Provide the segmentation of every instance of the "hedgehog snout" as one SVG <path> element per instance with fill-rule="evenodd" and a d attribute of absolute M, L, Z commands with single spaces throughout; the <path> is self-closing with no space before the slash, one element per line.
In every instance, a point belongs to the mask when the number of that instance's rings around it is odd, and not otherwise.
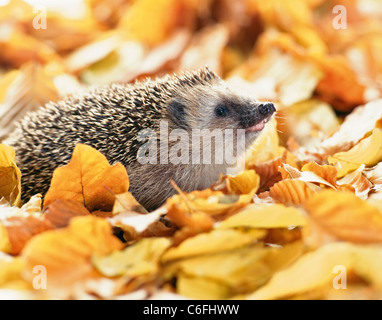
<path fill-rule="evenodd" d="M 264 128 L 265 124 L 276 111 L 274 104 L 270 102 L 257 104 L 253 107 L 247 112 L 243 113 L 241 117 L 241 123 L 242 127 L 248 131 L 260 131 Z"/>

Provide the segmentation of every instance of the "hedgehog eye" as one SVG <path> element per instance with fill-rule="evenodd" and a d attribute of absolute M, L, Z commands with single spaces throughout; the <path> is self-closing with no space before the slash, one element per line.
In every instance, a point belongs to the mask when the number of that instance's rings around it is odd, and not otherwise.
<path fill-rule="evenodd" d="M 228 110 L 226 106 L 222 105 L 218 105 L 220 106 L 217 106 L 215 110 L 215 114 L 219 117 L 223 117 L 227 115 L 228 114 Z"/>

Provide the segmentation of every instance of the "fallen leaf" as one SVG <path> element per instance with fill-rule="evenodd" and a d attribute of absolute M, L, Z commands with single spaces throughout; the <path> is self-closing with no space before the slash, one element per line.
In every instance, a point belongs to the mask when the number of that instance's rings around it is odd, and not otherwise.
<path fill-rule="evenodd" d="M 301 255 L 301 243 L 298 241 L 281 247 L 271 247 L 251 246 L 239 249 L 212 254 L 198 256 L 193 258 L 181 260 L 171 267 L 179 271 L 179 273 L 199 279 L 210 279 L 214 283 L 226 285 L 229 289 L 227 299 L 231 296 L 252 290 L 266 283 L 273 273 L 294 261 Z M 178 293 L 187 296 L 190 292 L 179 290 Z M 219 294 L 217 297 L 212 298 L 217 299 L 222 298 Z M 197 299 L 202 297 L 192 296 L 191 297 Z M 205 290 L 209 292 L 208 285 Z"/>
<path fill-rule="evenodd" d="M 75 148 L 73 152 L 72 158 L 67 165 L 57 168 L 54 172 L 50 187 L 45 197 L 44 208 L 57 199 L 66 199 L 75 201 L 81 203 L 90 211 L 97 210 L 111 211 L 116 194 L 127 192 L 129 185 L 129 180 L 126 170 L 122 164 L 118 163 L 112 166 L 109 165 L 106 157 L 91 147 L 79 143 Z"/>
<path fill-rule="evenodd" d="M 313 252 L 308 253 L 303 256 L 293 264 L 284 270 L 277 272 L 267 284 L 247 297 L 247 299 L 271 299 L 292 298 L 294 295 L 307 293 L 313 290 L 317 291 L 326 286 L 327 288 L 332 287 L 335 282 L 339 271 L 336 271 L 335 267 L 342 267 L 348 273 L 352 270 L 362 277 L 367 281 L 370 281 L 380 289 L 382 284 L 382 280 L 379 271 L 382 263 L 381 258 L 381 251 L 380 247 L 357 246 L 347 243 L 330 243 Z"/>
<path fill-rule="evenodd" d="M 343 177 L 348 173 L 357 169 L 363 164 L 367 166 L 375 165 L 382 160 L 382 147 L 379 142 L 382 141 L 382 129 L 376 128 L 369 137 L 362 140 L 350 150 L 345 152 L 341 152 L 337 153 L 332 156 L 328 157 L 328 162 L 336 167 L 337 171 L 337 177 Z"/>
<path fill-rule="evenodd" d="M 380 243 L 382 240 L 382 214 L 378 208 L 362 200 L 352 193 L 348 192 L 338 192 L 331 190 L 326 190 L 312 196 L 309 200 L 305 202 L 304 206 L 314 221 L 324 228 L 324 230 L 340 239 L 356 243 Z"/>
<path fill-rule="evenodd" d="M 52 286 L 66 287 L 69 291 L 72 284 L 84 279 L 94 271 L 90 260 L 93 255 L 104 256 L 122 248 L 122 244 L 117 238 L 113 236 L 110 224 L 104 219 L 89 215 L 82 217 L 74 217 L 66 228 L 48 231 L 34 237 L 28 242 L 21 254 L 26 263 L 25 271 L 26 277 L 31 279 L 35 276 L 32 272 L 34 266 L 41 265 L 45 267 L 47 276 L 47 282 Z"/>
<path fill-rule="evenodd" d="M 251 228 L 289 228 L 303 226 L 307 223 L 302 213 L 299 209 L 285 206 L 280 204 L 268 205 L 258 205 L 252 204 L 249 205 L 239 212 L 223 221 L 218 226 L 219 229 L 234 228 L 240 227 Z"/>
<path fill-rule="evenodd" d="M 121 251 L 116 251 L 107 256 L 102 257 L 94 256 L 93 255 L 92 262 L 99 272 L 108 277 L 123 276 L 134 278 L 140 276 L 154 275 L 159 270 L 159 260 L 164 251 L 170 246 L 171 242 L 169 239 L 163 238 L 146 238 L 128 247 Z"/>
<path fill-rule="evenodd" d="M 3 196 L 7 202 L 13 205 L 19 205 L 21 200 L 21 175 L 20 171 L 16 165 L 15 152 L 11 146 L 0 144 L 0 200 Z"/>
<path fill-rule="evenodd" d="M 170 249 L 162 256 L 162 262 L 166 263 L 173 260 L 188 258 L 199 255 L 208 255 L 224 251 L 227 251 L 237 249 L 255 243 L 265 235 L 265 231 L 257 230 L 244 231 L 229 229 L 224 230 L 214 230 L 208 233 L 204 233 L 197 235 L 182 242 L 179 246 Z"/>
<path fill-rule="evenodd" d="M 315 184 L 305 182 L 300 180 L 293 179 L 286 179 L 277 183 L 270 188 L 269 193 L 270 197 L 271 197 L 278 202 L 287 205 L 295 205 L 299 206 L 303 204 L 320 189 L 319 187 L 314 185 Z"/>
<path fill-rule="evenodd" d="M 347 151 L 355 145 L 362 139 L 366 137 L 368 133 L 372 132 L 376 128 L 378 121 L 382 119 L 382 98 L 368 103 L 355 109 L 349 114 L 336 132 L 330 137 L 321 142 L 321 147 L 326 154 L 331 155 L 341 151 Z"/>

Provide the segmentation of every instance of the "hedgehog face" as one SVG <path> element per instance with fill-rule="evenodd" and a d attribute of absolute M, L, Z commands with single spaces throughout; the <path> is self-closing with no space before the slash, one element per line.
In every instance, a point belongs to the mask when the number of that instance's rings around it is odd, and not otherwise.
<path fill-rule="evenodd" d="M 275 112 L 276 111 L 273 103 L 267 103 L 259 102 L 251 98 L 245 97 L 231 91 L 222 82 L 207 86 L 196 86 L 184 92 L 179 92 L 177 97 L 169 103 L 169 110 L 170 118 L 173 122 L 175 127 L 191 130 L 196 129 L 222 130 L 231 129 L 235 132 L 239 129 L 245 130 L 246 142 L 250 143 L 254 141 Z"/>

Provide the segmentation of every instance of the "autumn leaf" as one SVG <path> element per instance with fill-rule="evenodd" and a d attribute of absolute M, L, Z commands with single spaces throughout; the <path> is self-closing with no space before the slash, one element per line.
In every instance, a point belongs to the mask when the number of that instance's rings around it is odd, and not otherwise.
<path fill-rule="evenodd" d="M 4 92 L 4 100 L 1 101 L 0 106 L 0 138 L 3 138 L 10 134 L 15 127 L 15 123 L 23 118 L 28 111 L 35 111 L 42 105 L 50 101 L 56 101 L 58 98 L 58 90 L 54 81 L 54 76 L 56 72 L 32 63 L 26 63 L 17 72 L 9 76 L 11 81 L 4 81 L 3 86 L 0 90 Z"/>
<path fill-rule="evenodd" d="M 78 203 L 68 200 L 56 200 L 45 209 L 43 213 L 41 211 L 42 200 L 40 195 L 32 196 L 30 200 L 20 208 L 4 207 L 0 209 L 0 250 L 17 256 L 22 250 L 27 242 L 36 235 L 45 231 L 65 227 L 68 225 L 71 218 L 84 215 L 89 215 L 88 210 Z"/>
<path fill-rule="evenodd" d="M 241 173 L 235 176 L 227 175 L 220 178 L 211 188 L 217 191 L 221 191 L 227 194 L 234 194 L 238 195 L 245 194 L 251 194 L 256 193 L 259 187 L 259 181 L 260 183 L 259 177 L 254 170 L 246 170 Z"/>
<path fill-rule="evenodd" d="M 78 216 L 83 216 L 91 214 L 85 207 L 77 202 L 70 200 L 57 199 L 53 202 L 44 208 L 43 214 L 44 212 L 44 219 L 50 222 L 55 228 L 59 228 L 66 227 L 69 223 L 71 219 Z"/>
<path fill-rule="evenodd" d="M 289 228 L 303 226 L 307 223 L 302 212 L 295 208 L 290 207 L 286 207 L 280 204 L 268 205 L 255 205 L 253 204 L 248 206 L 236 214 L 221 222 L 218 226 L 219 229 L 234 228 L 240 227 L 251 228 Z"/>
<path fill-rule="evenodd" d="M 128 175 L 122 164 L 118 163 L 112 166 L 109 165 L 106 157 L 91 147 L 79 143 L 74 150 L 71 161 L 66 165 L 55 170 L 53 176 L 50 188 L 45 196 L 44 207 L 48 206 L 52 202 L 57 199 L 66 199 L 75 201 L 84 205 L 90 211 L 97 210 L 111 211 L 116 194 L 127 192 L 129 185 Z"/>
<path fill-rule="evenodd" d="M 287 205 L 301 205 L 311 197 L 320 188 L 311 183 L 307 183 L 303 181 L 295 179 L 286 179 L 277 183 L 271 187 L 269 191 L 269 195 L 278 202 Z"/>
<path fill-rule="evenodd" d="M 304 255 L 292 265 L 284 270 L 277 272 L 267 284 L 247 297 L 250 299 L 273 299 L 290 298 L 298 294 L 302 295 L 308 293 L 314 290 L 319 294 L 326 285 L 326 288 L 332 287 L 336 280 L 336 275 L 340 270 L 334 268 L 340 266 L 349 273 L 352 270 L 366 281 L 371 281 L 380 291 L 382 281 L 379 270 L 381 268 L 380 247 L 367 247 L 357 246 L 347 243 L 331 243 L 313 252 L 308 253 Z"/>
<path fill-rule="evenodd" d="M 342 177 L 348 173 L 357 169 L 363 164 L 367 166 L 375 165 L 382 160 L 382 147 L 379 142 L 382 141 L 382 130 L 378 128 L 375 128 L 370 136 L 360 141 L 358 144 L 348 151 L 344 152 L 340 152 L 333 155 L 328 158 L 328 162 L 336 167 L 338 171 L 337 176 Z"/>
<path fill-rule="evenodd" d="M 378 121 L 382 119 L 382 100 L 378 99 L 368 103 L 355 109 L 349 114 L 336 132 L 330 137 L 321 142 L 321 147 L 326 154 L 331 155 L 340 152 L 347 151 L 354 146 L 361 140 L 367 137 L 367 135 L 377 127 Z"/>
<path fill-rule="evenodd" d="M 159 260 L 164 251 L 170 246 L 171 242 L 169 239 L 163 238 L 146 238 L 120 251 L 116 251 L 108 256 L 102 257 L 94 256 L 92 260 L 95 267 L 103 274 L 109 277 L 122 276 L 120 275 L 131 277 L 146 276 L 155 274 L 159 268 Z"/>
<path fill-rule="evenodd" d="M 16 164 L 15 153 L 14 149 L 8 145 L 0 144 L 0 198 L 4 197 L 10 204 L 16 205 L 16 206 L 20 204 L 21 194 L 21 174 Z"/>
<path fill-rule="evenodd" d="M 182 1 L 168 0 L 155 1 L 149 0 L 137 0 L 121 19 L 119 23 L 119 28 L 124 31 L 127 37 L 134 40 L 138 40 L 147 45 L 156 45 L 164 41 L 181 22 L 185 17 L 186 12 L 183 11 L 184 7 Z"/>
<path fill-rule="evenodd" d="M 187 259 L 181 260 L 170 267 L 173 272 L 179 272 L 181 280 L 183 276 L 191 277 L 197 282 L 195 287 L 190 285 L 190 283 L 181 285 L 178 290 L 179 294 L 188 296 L 195 299 L 205 298 L 207 294 L 210 299 L 227 299 L 232 293 L 239 294 L 258 287 L 267 282 L 267 281 L 275 271 L 289 264 L 298 258 L 301 253 L 301 243 L 297 242 L 286 245 L 282 248 L 272 247 L 249 246 L 231 251 L 225 251 L 207 255 L 202 255 Z M 200 292 L 198 282 L 205 280 L 204 292 Z M 215 290 L 223 285 L 222 292 Z"/>
<path fill-rule="evenodd" d="M 48 278 L 48 282 L 52 285 L 68 286 L 69 283 L 74 283 L 82 279 L 92 273 L 93 268 L 91 262 L 91 256 L 96 255 L 102 257 L 114 251 L 122 249 L 122 243 L 112 234 L 111 225 L 104 219 L 90 216 L 78 217 L 72 219 L 66 228 L 48 231 L 34 237 L 28 242 L 21 255 L 27 264 L 25 268 L 28 277 L 33 278 L 33 267 L 37 265 L 43 265 L 46 269 Z"/>
<path fill-rule="evenodd" d="M 184 241 L 178 246 L 174 248 L 170 248 L 162 257 L 162 262 L 168 262 L 174 260 L 197 255 L 202 255 L 215 253 L 228 250 L 233 250 L 253 243 L 260 239 L 264 236 L 264 232 L 260 230 L 244 231 L 229 229 L 225 230 L 214 230 L 208 233 L 200 234 Z"/>
<path fill-rule="evenodd" d="M 351 110 L 355 107 L 363 104 L 366 102 L 364 97 L 365 87 L 359 82 L 355 73 L 350 67 L 350 65 L 343 56 L 331 57 L 327 56 L 323 58 L 316 58 L 315 61 L 321 69 L 325 72 L 325 76 L 318 84 L 316 90 L 317 93 L 322 100 L 327 102 L 334 106 L 338 111 L 346 111 Z"/>
<path fill-rule="evenodd" d="M 9 256 L 5 254 L 0 253 L 0 287 L 3 290 L 14 290 L 19 299 L 24 299 L 25 297 L 23 294 L 25 292 L 32 289 L 32 284 L 28 281 L 23 278 L 22 273 L 25 267 L 25 262 L 19 257 L 15 257 Z M 26 297 L 28 299 L 31 299 L 35 297 L 31 294 Z M 19 291 L 19 295 L 17 295 L 17 290 Z"/>
<path fill-rule="evenodd" d="M 327 190 L 316 194 L 309 199 L 304 205 L 309 214 L 317 223 L 323 227 L 325 231 L 330 233 L 340 239 L 356 243 L 380 243 L 382 240 L 381 232 L 382 228 L 382 216 L 380 210 L 376 207 L 362 200 L 349 192 L 336 192 L 331 190 Z"/>

